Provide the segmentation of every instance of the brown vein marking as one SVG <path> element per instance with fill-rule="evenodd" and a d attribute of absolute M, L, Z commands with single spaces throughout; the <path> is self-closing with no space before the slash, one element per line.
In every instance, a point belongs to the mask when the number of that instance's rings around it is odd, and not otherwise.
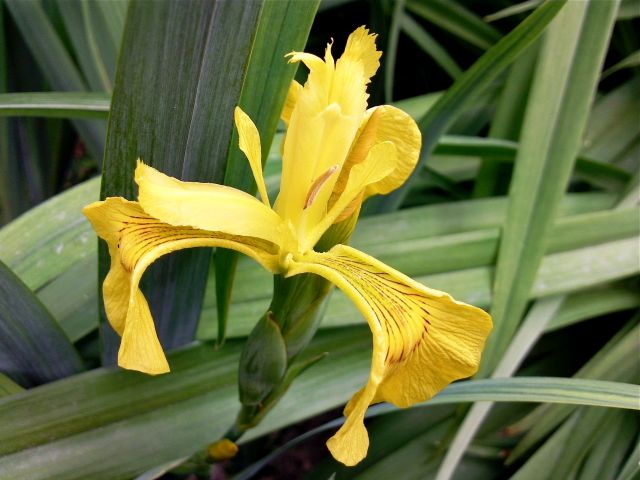
<path fill-rule="evenodd" d="M 391 352 L 391 345 L 388 344 L 385 359 L 386 364 L 400 363 L 408 359 L 425 340 L 428 334 L 431 314 L 426 304 L 424 295 L 410 286 L 397 280 L 388 272 L 376 270 L 369 264 L 358 259 L 342 255 L 324 259 L 330 266 L 343 274 L 343 278 L 360 293 L 371 307 L 378 323 L 383 328 L 390 339 L 400 340 L 401 352 Z M 409 320 L 411 313 L 418 314 L 422 322 L 421 328 L 416 326 Z M 417 335 L 417 329 L 421 330 L 419 337 Z M 356 279 L 362 283 L 354 283 Z"/>
<path fill-rule="evenodd" d="M 118 231 L 119 237 L 117 245 L 121 253 L 120 258 L 122 266 L 128 271 L 132 272 L 143 256 L 154 249 L 164 244 L 186 239 L 203 239 L 220 240 L 240 244 L 262 250 L 265 254 L 276 255 L 279 248 L 271 242 L 262 239 L 228 234 L 221 232 L 200 230 L 190 227 L 175 227 L 161 222 L 155 219 L 148 217 L 128 216 L 126 220 L 121 220 L 122 226 Z"/>

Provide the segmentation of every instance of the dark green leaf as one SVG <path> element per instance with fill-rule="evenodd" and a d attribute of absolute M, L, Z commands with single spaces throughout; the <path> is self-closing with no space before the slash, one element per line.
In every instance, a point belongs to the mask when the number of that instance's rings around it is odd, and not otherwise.
<path fill-rule="evenodd" d="M 102 196 L 122 196 L 133 199 L 135 195 L 133 177 L 136 159 L 140 158 L 167 174 L 184 180 L 222 183 L 233 130 L 233 109 L 237 105 L 251 50 L 262 2 L 193 1 L 187 9 L 180 0 L 132 2 L 127 17 L 111 110 L 103 175 Z M 208 269 L 210 249 L 198 249 L 181 252 L 158 262 L 150 268 L 143 283 L 161 341 L 165 348 L 172 348 L 193 340 L 198 320 Z M 105 361 L 114 360 L 118 340 L 108 326 L 103 322 Z M 106 249 L 100 248 L 100 279 L 106 275 L 109 261 Z"/>
<path fill-rule="evenodd" d="M 72 375 L 83 370 L 82 362 L 76 351 L 53 318 L 36 297 L 4 263 L 0 262 L 0 371 L 23 386 L 30 386 L 48 382 Z"/>

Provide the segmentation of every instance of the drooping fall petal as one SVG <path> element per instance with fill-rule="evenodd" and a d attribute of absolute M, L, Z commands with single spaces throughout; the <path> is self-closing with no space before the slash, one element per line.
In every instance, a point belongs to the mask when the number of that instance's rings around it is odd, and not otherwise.
<path fill-rule="evenodd" d="M 276 271 L 278 247 L 267 240 L 218 232 L 200 230 L 189 227 L 177 227 L 169 225 L 147 214 L 137 202 L 131 202 L 119 197 L 111 197 L 106 200 L 88 205 L 83 211 L 100 237 L 107 241 L 111 258 L 111 267 L 103 286 L 105 308 L 109 322 L 122 337 L 117 363 L 125 368 L 152 374 L 164 373 L 170 370 L 157 336 L 147 302 L 139 288 L 140 279 L 148 266 L 161 256 L 179 249 L 197 247 L 220 247 L 233 249 L 252 257 L 270 271 Z"/>
<path fill-rule="evenodd" d="M 472 375 L 476 372 L 485 340 L 492 327 L 490 316 L 481 309 L 453 300 L 448 294 L 426 287 L 369 256 L 350 247 L 338 245 L 325 253 L 310 253 L 294 258 L 288 276 L 308 272 L 323 276 L 339 287 L 356 305 L 367 320 L 373 334 L 373 352 L 370 376 L 365 387 L 356 393 L 345 409 L 346 422 L 334 437 L 329 440 L 328 446 L 335 458 L 347 465 L 353 465 L 364 459 L 368 446 L 368 438 L 363 422 L 365 411 L 370 404 L 385 401 L 404 407 L 429 399 L 452 381 Z"/>
<path fill-rule="evenodd" d="M 280 235 L 280 217 L 271 209 L 252 196 L 240 190 L 226 186 L 208 183 L 184 182 L 166 175 L 140 161 L 135 172 L 135 180 L 139 187 L 138 201 L 146 213 L 165 223 L 175 226 L 187 226 L 199 229 L 226 233 L 232 235 L 246 236 L 264 239 L 274 243 L 279 243 Z"/>

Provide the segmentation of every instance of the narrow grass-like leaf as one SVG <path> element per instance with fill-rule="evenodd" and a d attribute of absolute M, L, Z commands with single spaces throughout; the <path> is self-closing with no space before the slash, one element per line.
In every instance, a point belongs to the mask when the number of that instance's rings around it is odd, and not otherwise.
<path fill-rule="evenodd" d="M 485 175 L 485 163 L 488 159 L 491 163 L 488 172 L 497 171 L 496 175 L 510 175 L 511 167 L 510 163 L 514 161 L 519 149 L 519 144 L 513 141 L 491 138 L 450 135 L 442 136 L 434 151 L 434 154 L 446 155 L 477 156 L 483 157 L 483 166 L 479 175 Z M 588 158 L 580 155 L 576 160 L 575 167 L 575 173 L 576 177 L 587 181 L 593 185 L 613 190 L 618 190 L 627 185 L 631 178 L 630 174 L 625 170 L 617 166 Z M 496 192 L 492 186 L 497 182 L 493 177 L 484 184 L 481 176 L 477 181 L 479 186 L 475 189 L 476 195 L 483 195 L 487 192 Z"/>
<path fill-rule="evenodd" d="M 41 3 L 36 1 L 6 0 L 6 5 L 30 50 L 43 73 L 54 89 L 62 91 L 80 92 L 86 90 L 85 82 L 60 38 L 56 32 Z M 85 120 L 83 121 L 74 121 L 74 125 L 83 138 L 92 154 L 96 159 L 100 160 L 104 148 L 105 136 L 104 123 L 95 121 Z"/>
<path fill-rule="evenodd" d="M 512 16 L 532 10 L 538 7 L 544 0 L 528 0 L 523 2 L 515 4 L 500 10 L 490 15 L 486 15 L 483 19 L 487 22 L 494 22 L 498 20 Z"/>
<path fill-rule="evenodd" d="M 0 371 L 25 387 L 44 383 L 75 374 L 83 370 L 83 366 L 78 354 L 55 321 L 36 297 L 4 263 L 0 262 Z"/>
<path fill-rule="evenodd" d="M 115 46 L 120 44 L 126 16 L 129 0 L 109 0 L 96 2 L 94 4 L 100 12 L 109 35 L 110 42 Z"/>
<path fill-rule="evenodd" d="M 136 159 L 140 158 L 167 174 L 184 180 L 222 183 L 233 130 L 233 109 L 238 103 L 262 3 L 258 1 L 249 2 L 195 1 L 186 9 L 179 0 L 147 3 L 132 2 L 128 12 L 111 109 L 101 196 L 121 196 L 134 199 L 133 173 Z M 208 248 L 178 252 L 155 263 L 144 277 L 143 288 L 151 307 L 160 339 L 166 349 L 192 341 L 197 325 L 211 252 Z M 104 361 L 113 361 L 119 340 L 104 321 Z M 100 250 L 100 278 L 104 279 L 108 270 L 109 256 L 104 245 Z M 167 38 L 175 40 L 166 45 Z"/>
<path fill-rule="evenodd" d="M 284 57 L 289 51 L 303 51 L 320 0 L 289 0 L 276 2 L 267 2 L 262 10 L 247 72 L 239 102 L 240 107 L 252 118 L 260 133 L 263 164 L 267 160 L 287 92 L 298 66 L 289 64 Z M 237 252 L 217 248 L 215 255 L 217 309 L 218 329 L 218 343 L 222 343 L 225 337 L 227 316 L 237 261 Z M 237 148 L 239 134 L 234 130 L 232 137 L 224 180 L 224 184 L 246 191 L 255 192 L 256 186 L 247 160 L 242 152 Z M 265 86 L 265 72 L 269 72 L 267 81 Z"/>
<path fill-rule="evenodd" d="M 127 2 L 122 0 L 114 0 L 98 2 L 86 0 L 82 0 L 81 8 L 83 17 L 87 27 L 86 34 L 87 40 L 96 62 L 105 90 L 112 92 L 117 58 L 124 28 L 124 16 L 119 18 L 121 11 L 126 9 Z M 112 9 L 118 12 L 114 15 L 109 14 Z"/>
<path fill-rule="evenodd" d="M 640 66 L 640 50 L 632 53 L 614 65 L 603 72 L 602 77 L 603 79 L 616 72 L 623 69 L 636 67 Z"/>
<path fill-rule="evenodd" d="M 640 16 L 640 0 L 622 0 L 619 9 L 617 17 L 619 19 L 628 19 L 635 18 Z"/>
<path fill-rule="evenodd" d="M 6 223 L 13 218 L 23 209 L 21 205 L 24 200 L 20 194 L 17 183 L 13 179 L 12 170 L 15 168 L 13 160 L 10 155 L 10 146 L 11 138 L 8 119 L 0 118 L 0 225 Z M 5 28 L 4 11 L 4 7 L 0 2 L 0 95 L 5 95 L 8 85 L 8 63 L 6 47 L 7 43 Z"/>
<path fill-rule="evenodd" d="M 407 8 L 414 13 L 432 22 L 439 27 L 482 49 L 487 49 L 500 39 L 500 33 L 491 26 L 487 25 L 478 17 L 455 1 L 435 0 L 408 0 L 407 4 Z"/>
<path fill-rule="evenodd" d="M 612 27 L 617 6 L 617 2 L 597 2 L 591 3 L 569 2 L 550 28 L 541 52 L 524 123 L 520 149 L 512 182 L 509 208 L 499 251 L 491 312 L 494 319 L 494 328 L 485 348 L 479 374 L 487 377 L 497 364 L 517 327 L 524 311 L 530 289 L 544 251 L 548 229 L 555 217 L 556 205 L 564 192 L 577 154 Z M 585 43 L 584 38 L 589 38 L 589 47 Z"/>
<path fill-rule="evenodd" d="M 640 306 L 640 294 L 636 286 L 633 282 L 628 286 L 618 285 L 601 287 L 577 292 L 569 296 L 556 316 L 552 320 L 548 326 L 547 331 L 552 331 L 569 326 L 579 321 L 598 317 L 599 316 L 618 311 L 631 310 Z"/>
<path fill-rule="evenodd" d="M 613 479 L 619 470 L 625 458 L 625 453 L 629 451 L 637 434 L 638 426 L 636 422 L 637 418 L 633 413 L 616 411 L 611 416 L 611 420 L 601 428 L 597 435 L 597 440 L 593 445 L 591 450 L 586 457 L 584 463 L 580 469 L 579 480 L 597 480 L 609 478 Z"/>
<path fill-rule="evenodd" d="M 67 32 L 84 78 L 86 83 L 91 90 L 98 91 L 111 92 L 113 79 L 106 70 L 103 60 L 97 50 L 94 28 L 87 3 L 83 0 L 66 0 L 57 2 Z M 112 62 L 115 62 L 116 53 L 114 50 Z"/>
<path fill-rule="evenodd" d="M 636 446 L 631 453 L 620 472 L 616 478 L 616 480 L 631 480 L 636 479 L 640 472 L 640 437 L 636 437 Z"/>
<path fill-rule="evenodd" d="M 461 114 L 473 99 L 478 97 L 486 87 L 532 43 L 540 36 L 548 24 L 564 6 L 565 0 L 560 0 L 545 3 L 490 49 L 447 90 L 419 122 L 423 143 L 420 159 L 420 164 L 424 163 L 426 159 L 432 152 L 440 138 Z M 374 199 L 377 211 L 391 211 L 396 209 L 402 202 L 408 191 L 410 180 L 402 187 L 383 199 Z M 421 169 L 417 168 L 412 177 Z"/>
<path fill-rule="evenodd" d="M 430 401 L 431 405 L 472 401 L 500 401 L 539 402 L 583 405 L 640 410 L 637 399 L 640 394 L 640 386 L 633 384 L 605 381 L 543 377 L 515 377 L 477 380 L 455 383 L 448 387 Z"/>
<path fill-rule="evenodd" d="M 640 82 L 639 78 L 633 78 L 615 89 L 598 98 L 593 107 L 582 144 L 582 154 L 590 158 L 606 162 L 614 162 L 637 141 L 638 136 L 637 121 L 637 113 L 640 108 Z"/>
<path fill-rule="evenodd" d="M 618 333 L 593 357 L 573 376 L 577 378 L 623 378 L 634 377 L 637 367 L 633 357 L 637 347 L 637 337 L 640 330 L 632 321 L 629 326 Z M 518 459 L 527 451 L 539 442 L 555 429 L 573 412 L 575 408 L 543 405 L 534 410 L 510 429 L 515 432 L 525 429 L 529 429 L 509 456 L 508 463 L 512 463 Z"/>
<path fill-rule="evenodd" d="M 565 300 L 563 295 L 537 301 L 532 307 L 503 357 L 497 366 L 492 376 L 493 378 L 510 377 L 514 374 L 531 349 L 545 331 L 546 327 L 555 316 Z M 485 402 L 478 402 L 472 406 L 457 431 L 438 470 L 435 480 L 447 480 L 452 477 L 464 454 L 482 423 L 489 413 L 494 404 Z"/>
<path fill-rule="evenodd" d="M 442 46 L 426 32 L 424 28 L 409 15 L 403 11 L 400 15 L 400 24 L 403 31 L 427 54 L 433 58 L 435 62 L 443 68 L 453 79 L 457 79 L 462 73 L 462 71 L 456 62 Z"/>
<path fill-rule="evenodd" d="M 397 0 L 394 4 L 391 16 L 391 21 L 387 35 L 387 44 L 384 50 L 385 55 L 384 64 L 384 94 L 385 103 L 391 103 L 393 100 L 394 75 L 395 71 L 399 37 L 401 28 L 401 19 L 404 14 L 406 0 Z"/>
<path fill-rule="evenodd" d="M 83 118 L 106 119 L 110 108 L 111 96 L 105 93 L 93 92 L 89 93 L 71 92 L 35 92 L 31 93 L 8 93 L 0 94 L 0 116 L 30 116 L 56 118 Z"/>
<path fill-rule="evenodd" d="M 40 67 L 49 78 L 52 84 L 63 90 L 72 91 L 84 91 L 86 86 L 81 75 L 53 26 L 40 2 L 24 2 L 17 0 L 5 0 L 7 7 Z"/>
<path fill-rule="evenodd" d="M 0 397 L 9 396 L 23 391 L 23 388 L 8 377 L 0 372 Z"/>
<path fill-rule="evenodd" d="M 570 418 L 542 445 L 512 477 L 515 480 L 534 480 L 540 478 L 548 478 L 556 475 L 560 478 L 568 478 L 571 474 L 579 469 L 581 463 L 592 447 L 599 440 L 603 429 L 615 419 L 619 412 L 607 409 L 581 408 L 574 412 Z"/>
<path fill-rule="evenodd" d="M 493 118 L 489 132 L 489 137 L 517 141 L 519 137 L 534 69 L 538 52 L 538 44 L 534 44 L 521 55 L 510 69 Z M 512 169 L 510 165 L 503 165 L 498 159 L 484 157 L 474 185 L 473 193 L 475 197 L 502 195 L 507 192 Z"/>

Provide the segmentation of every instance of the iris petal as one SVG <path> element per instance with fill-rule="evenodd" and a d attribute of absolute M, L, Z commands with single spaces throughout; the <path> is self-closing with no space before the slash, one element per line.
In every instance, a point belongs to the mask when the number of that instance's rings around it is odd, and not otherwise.
<path fill-rule="evenodd" d="M 339 175 L 332 177 L 316 195 L 314 204 L 308 206 L 305 201 L 315 181 L 336 164 L 340 169 L 346 160 L 366 109 L 368 96 L 366 87 L 379 65 L 380 52 L 375 48 L 375 35 L 371 35 L 363 26 L 349 36 L 343 55 L 335 63 L 331 54 L 331 43 L 327 46 L 324 59 L 308 53 L 293 52 L 288 55 L 290 62 L 303 62 L 310 71 L 304 87 L 292 86 L 283 116 L 287 122 L 287 131 L 283 151 L 283 166 L 280 193 L 275 205 L 276 211 L 284 218 L 290 220 L 299 237 L 304 237 L 325 215 L 332 189 Z"/>
<path fill-rule="evenodd" d="M 145 212 L 165 223 L 175 226 L 188 226 L 198 229 L 222 232 L 233 235 L 247 236 L 265 239 L 274 243 L 280 243 L 280 217 L 272 210 L 254 197 L 240 190 L 218 184 L 190 182 L 184 182 L 168 176 L 139 161 L 135 174 L 135 180 L 139 187 L 139 203 Z"/>
<path fill-rule="evenodd" d="M 248 115 L 237 106 L 234 112 L 234 117 L 239 136 L 239 147 L 245 154 L 248 160 L 259 192 L 262 200 L 265 205 L 270 208 L 270 205 L 264 180 L 261 157 L 261 145 L 259 133 L 255 125 Z"/>
<path fill-rule="evenodd" d="M 286 125 L 288 125 L 290 120 L 291 115 L 296 104 L 297 104 L 298 98 L 303 87 L 299 82 L 293 80 L 289 88 L 281 116 L 281 118 Z"/>
<path fill-rule="evenodd" d="M 366 190 L 366 197 L 376 194 L 386 194 L 396 189 L 404 183 L 413 171 L 419 158 L 421 146 L 421 134 L 414 120 L 407 113 L 393 106 L 385 105 L 368 110 L 368 118 L 375 114 L 378 118 L 375 127 L 375 136 L 374 145 L 381 142 L 390 141 L 397 147 L 397 162 L 393 171 L 386 177 L 368 186 Z"/>
<path fill-rule="evenodd" d="M 88 205 L 83 211 L 100 237 L 107 241 L 111 258 L 111 267 L 103 286 L 105 308 L 109 322 L 122 337 L 118 358 L 119 366 L 152 374 L 164 373 L 170 370 L 157 336 L 147 302 L 139 288 L 140 279 L 148 266 L 161 256 L 176 250 L 195 247 L 220 247 L 234 249 L 252 257 L 270 271 L 276 271 L 278 247 L 269 241 L 251 237 L 244 237 L 220 232 L 199 230 L 189 227 L 177 227 L 169 225 L 148 215 L 137 202 L 132 202 L 116 196 Z"/>
<path fill-rule="evenodd" d="M 343 212 L 349 207 L 353 207 L 353 201 L 359 197 L 367 186 L 384 178 L 392 172 L 396 163 L 396 147 L 390 142 L 382 142 L 370 149 L 364 161 L 352 167 L 344 189 L 329 211 L 318 220 L 301 243 L 303 251 L 312 248 L 326 230 L 341 217 Z"/>
<path fill-rule="evenodd" d="M 491 317 L 481 309 L 454 300 L 447 294 L 424 286 L 369 256 L 350 247 L 339 244 L 326 253 L 311 252 L 294 259 L 288 274 L 313 273 L 322 276 L 338 286 L 356 305 L 367 320 L 373 334 L 373 353 L 370 376 L 365 387 L 354 396 L 345 409 L 346 421 L 337 434 L 329 440 L 328 446 L 335 458 L 347 465 L 355 465 L 367 455 L 368 439 L 363 422 L 365 410 L 370 404 L 385 401 L 404 407 L 429 399 L 452 381 L 473 375 L 477 370 L 483 345 L 492 327 Z"/>

